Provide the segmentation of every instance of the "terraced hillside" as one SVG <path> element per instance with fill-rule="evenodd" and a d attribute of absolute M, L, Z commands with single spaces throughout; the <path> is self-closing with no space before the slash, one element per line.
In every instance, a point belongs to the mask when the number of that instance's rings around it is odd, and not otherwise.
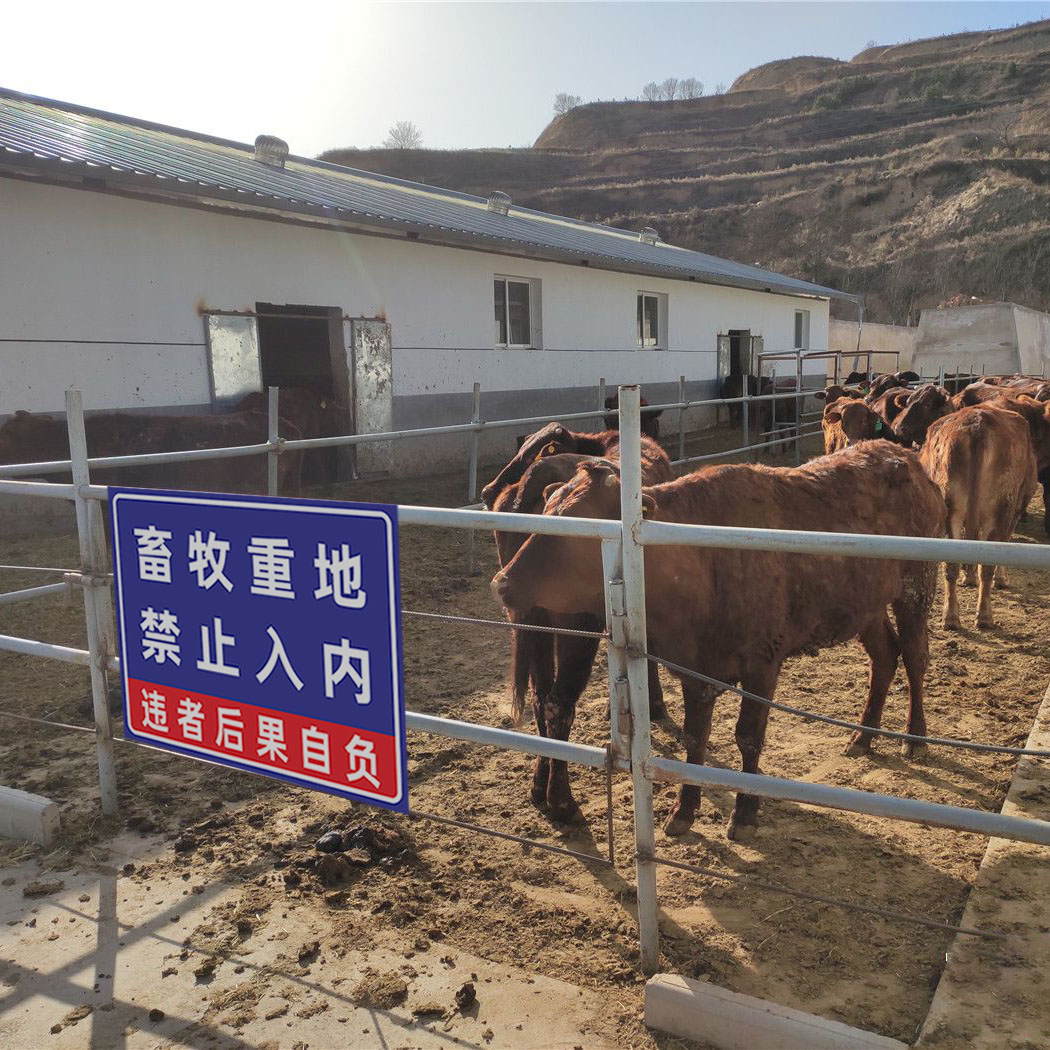
<path fill-rule="evenodd" d="M 590 103 L 552 121 L 529 150 L 413 151 L 329 151 L 324 159 L 485 195 L 497 188 L 510 193 L 515 203 L 630 228 L 652 225 L 669 241 L 867 294 L 869 319 L 902 322 L 958 291 L 1050 310 L 1050 20 L 1006 30 L 964 34 L 865 50 L 848 62 L 816 57 L 789 58 L 753 69 L 739 78 L 728 93 L 684 102 Z"/>

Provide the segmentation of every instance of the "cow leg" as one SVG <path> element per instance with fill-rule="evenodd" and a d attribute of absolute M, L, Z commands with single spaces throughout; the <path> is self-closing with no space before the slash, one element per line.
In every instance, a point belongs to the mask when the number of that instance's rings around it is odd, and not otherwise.
<path fill-rule="evenodd" d="M 952 630 L 961 630 L 961 622 L 957 591 L 957 583 L 960 566 L 956 563 L 945 563 L 944 569 L 945 583 L 945 597 L 942 624 L 945 629 Z"/>
<path fill-rule="evenodd" d="M 878 728 L 881 723 L 887 692 L 896 672 L 900 650 L 897 637 L 888 617 L 884 614 L 882 618 L 868 626 L 860 633 L 859 638 L 869 657 L 869 688 L 867 701 L 862 714 L 861 722 L 864 726 Z M 855 757 L 867 754 L 870 750 L 873 739 L 872 734 L 856 731 L 845 749 L 846 756 Z"/>
<path fill-rule="evenodd" d="M 545 737 L 549 734 L 545 713 L 547 702 L 554 687 L 554 636 L 543 632 L 528 632 L 532 635 L 528 652 L 528 673 L 533 685 L 534 695 L 533 706 L 538 735 Z M 550 758 L 536 757 L 531 792 L 531 800 L 535 806 L 545 807 L 550 777 Z"/>
<path fill-rule="evenodd" d="M 742 697 L 735 735 L 742 760 L 742 772 L 758 774 L 760 757 L 764 742 L 769 711 L 767 706 Z M 727 829 L 727 837 L 731 840 L 745 842 L 752 838 L 758 826 L 758 812 L 760 801 L 757 796 L 738 794 Z M 772 698 L 775 691 L 779 675 L 779 666 L 769 665 L 748 673 L 741 680 L 742 688 L 763 697 Z"/>
<path fill-rule="evenodd" d="M 927 732 L 923 701 L 925 675 L 928 663 L 928 636 L 927 607 L 924 601 L 909 601 L 902 599 L 894 603 L 894 611 L 897 619 L 898 641 L 908 681 L 909 705 L 907 732 L 912 735 L 925 736 Z M 928 745 L 922 742 L 902 741 L 901 752 L 906 759 L 922 759 L 928 751 Z"/>
<path fill-rule="evenodd" d="M 1044 531 L 1050 536 L 1050 469 L 1040 472 L 1039 479 L 1043 486 L 1044 522 Z"/>
<path fill-rule="evenodd" d="M 545 705 L 544 713 L 549 736 L 556 739 L 568 740 L 574 720 L 577 701 L 587 685 L 598 648 L 598 639 L 558 636 L 555 644 L 557 673 L 553 689 Z M 572 822 L 582 820 L 582 813 L 572 795 L 567 762 L 551 760 L 547 795 L 548 813 L 555 821 Z"/>
<path fill-rule="evenodd" d="M 664 702 L 662 686 L 660 679 L 658 666 L 650 660 L 648 670 L 648 686 L 650 717 L 653 720 L 663 720 L 669 716 Z"/>
<path fill-rule="evenodd" d="M 968 564 L 963 567 L 963 585 L 967 587 L 974 587 L 977 582 L 977 566 Z"/>
<path fill-rule="evenodd" d="M 1009 571 L 1007 566 L 995 566 L 994 583 L 995 588 L 1000 590 L 1009 588 Z"/>
<path fill-rule="evenodd" d="M 995 567 L 990 565 L 980 565 L 980 578 L 978 596 L 978 603 L 976 619 L 976 628 L 981 629 L 988 629 L 996 626 L 991 606 L 991 594 Z"/>
<path fill-rule="evenodd" d="M 717 688 L 690 678 L 681 680 L 685 709 L 684 730 L 687 762 L 694 764 L 704 764 L 710 734 L 714 704 L 719 692 Z M 664 832 L 670 836 L 680 836 L 691 828 L 700 800 L 700 787 L 683 783 L 674 807 L 664 825 Z"/>

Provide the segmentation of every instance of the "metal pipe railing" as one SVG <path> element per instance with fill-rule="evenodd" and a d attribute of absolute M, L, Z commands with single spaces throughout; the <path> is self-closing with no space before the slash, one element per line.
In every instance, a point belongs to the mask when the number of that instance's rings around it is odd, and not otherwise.
<path fill-rule="evenodd" d="M 49 584 L 4 593 L 0 593 L 0 605 L 17 603 L 67 591 L 68 585 L 64 582 Z"/>
<path fill-rule="evenodd" d="M 657 757 L 651 757 L 647 764 L 647 773 L 656 780 L 719 788 L 769 798 L 798 802 L 804 804 L 973 832 L 987 836 L 1050 845 L 1050 822 L 887 795 L 824 784 L 796 781 L 759 774 L 753 774 Z"/>

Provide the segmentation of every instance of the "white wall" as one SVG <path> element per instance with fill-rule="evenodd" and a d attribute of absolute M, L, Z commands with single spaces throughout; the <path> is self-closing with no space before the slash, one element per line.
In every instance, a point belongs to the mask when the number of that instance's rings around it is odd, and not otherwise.
<path fill-rule="evenodd" d="M 872 368 L 880 372 L 897 370 L 897 359 L 892 352 L 899 351 L 899 369 L 907 369 L 911 367 L 918 329 L 912 327 L 873 323 L 865 323 L 861 329 L 860 350 L 865 351 L 888 351 L 883 354 L 873 353 Z M 830 320 L 828 349 L 843 352 L 843 376 L 852 370 L 852 359 L 857 349 L 857 326 L 856 321 Z M 834 361 L 828 361 L 828 375 L 834 375 Z M 865 368 L 862 360 L 859 369 Z"/>
<path fill-rule="evenodd" d="M 65 387 L 80 385 L 88 408 L 206 404 L 210 400 L 200 307 L 250 309 L 257 301 L 340 307 L 349 315 L 384 316 L 393 324 L 396 397 L 438 390 L 468 391 L 477 378 L 490 390 L 512 382 L 526 388 L 595 383 L 598 377 L 645 380 L 715 377 L 715 334 L 735 327 L 763 335 L 767 352 L 791 347 L 795 308 L 811 310 L 811 348 L 828 346 L 828 302 L 509 258 L 477 251 L 437 247 L 232 216 L 0 178 L 0 337 L 25 341 L 0 343 L 0 416 L 18 409 L 61 410 Z M 604 352 L 593 357 L 492 351 L 492 279 L 494 272 L 541 279 L 544 347 L 552 351 L 634 351 L 637 291 L 661 292 L 669 296 L 668 351 L 704 351 L 688 355 L 646 351 L 622 359 Z M 443 349 L 432 357 L 420 350 Z"/>
<path fill-rule="evenodd" d="M 1014 305 L 1014 318 L 1022 371 L 1028 374 L 1050 376 L 1050 315 L 1027 308 Z"/>

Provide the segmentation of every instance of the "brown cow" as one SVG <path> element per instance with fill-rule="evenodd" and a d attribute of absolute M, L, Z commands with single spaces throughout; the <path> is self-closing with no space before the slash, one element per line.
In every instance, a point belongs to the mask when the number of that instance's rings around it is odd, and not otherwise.
<path fill-rule="evenodd" d="M 830 454 L 860 441 L 871 440 L 884 436 L 887 431 L 884 421 L 864 401 L 848 398 L 841 398 L 826 405 L 821 421 L 824 438 L 825 453 Z"/>
<path fill-rule="evenodd" d="M 560 423 L 552 421 L 536 432 L 524 438 L 514 457 L 506 464 L 495 478 L 482 489 L 482 499 L 486 507 L 491 510 L 500 492 L 509 485 L 516 484 L 528 468 L 540 455 L 551 456 L 566 453 L 573 453 L 599 457 L 614 456 L 613 449 L 618 449 L 620 439 L 619 430 L 590 433 L 570 431 Z M 643 436 L 642 445 L 643 475 L 647 476 L 646 471 L 667 471 L 667 477 L 671 477 L 670 462 L 666 454 L 655 441 Z"/>
<path fill-rule="evenodd" d="M 907 387 L 907 384 L 921 382 L 921 377 L 913 371 L 898 371 L 894 373 L 879 374 L 870 384 L 867 397 L 870 402 L 890 390 L 897 387 Z"/>
<path fill-rule="evenodd" d="M 680 546 L 652 546 L 645 554 L 647 632 L 651 653 L 763 697 L 773 697 L 782 664 L 788 657 L 859 637 L 871 660 L 868 698 L 861 722 L 877 728 L 899 657 L 903 655 L 909 686 L 908 732 L 925 736 L 922 696 L 927 657 L 927 616 L 935 591 L 935 568 L 931 564 Z M 792 469 L 743 464 L 708 467 L 678 480 L 642 489 L 645 516 L 661 521 L 770 528 L 923 536 L 943 536 L 945 509 L 940 493 L 924 472 L 915 454 L 883 441 L 873 440 Z M 510 609 L 597 610 L 603 608 L 603 577 L 598 540 L 533 535 L 492 582 L 495 596 Z M 617 472 L 607 465 L 583 463 L 574 478 L 549 496 L 545 514 L 608 518 L 619 516 L 620 488 Z M 688 762 L 703 763 L 718 688 L 682 675 Z M 745 697 L 741 703 L 735 735 L 746 772 L 757 773 L 769 708 Z M 679 835 L 692 825 L 699 798 L 698 788 L 685 786 L 664 830 Z M 729 838 L 747 837 L 757 823 L 758 799 L 740 795 L 729 825 Z M 850 755 L 870 749 L 871 733 L 857 732 L 847 748 Z M 926 745 L 912 742 L 903 747 L 907 755 L 922 755 Z M 894 608 L 897 630 L 891 624 L 887 606 Z"/>
<path fill-rule="evenodd" d="M 594 639 L 514 629 L 511 642 L 511 709 L 516 723 L 521 720 L 530 680 L 534 691 L 534 714 L 539 734 L 568 740 L 578 699 L 588 683 L 599 644 Z M 557 450 L 574 439 L 605 440 L 609 461 L 619 462 L 619 431 L 596 435 L 574 434 L 553 423 L 526 439 L 516 457 L 482 493 L 492 510 L 539 514 L 543 509 L 545 488 L 570 478 L 577 463 L 591 457 Z M 573 821 L 580 818 L 579 808 L 572 796 L 566 763 L 538 758 L 535 764 L 531 795 L 534 803 L 546 807 L 552 820 Z M 604 605 L 598 614 L 588 611 L 553 614 L 539 606 L 510 615 L 512 623 L 600 631 L 605 623 Z M 673 477 L 669 459 L 655 441 L 642 436 L 643 479 L 658 481 Z M 495 539 L 501 567 L 510 561 L 526 537 L 520 534 L 496 532 Z M 649 683 L 654 718 L 666 716 L 658 673 L 655 667 L 650 668 Z M 520 464 L 514 463 L 530 449 L 536 450 L 536 457 L 518 478 L 506 484 L 492 496 L 502 477 L 513 478 Z M 545 441 L 533 441 L 541 434 Z"/>
<path fill-rule="evenodd" d="M 903 406 L 892 422 L 893 429 L 902 444 L 908 447 L 918 447 L 924 442 L 928 428 L 936 420 L 954 411 L 955 407 L 947 390 L 934 384 L 927 384 L 911 392 L 903 402 Z"/>
<path fill-rule="evenodd" d="M 932 424 L 921 454 L 922 464 L 943 493 L 948 512 L 947 527 L 949 537 L 986 540 L 1009 540 L 1037 485 L 1036 459 L 1027 423 L 1022 416 L 990 405 L 978 405 L 960 410 Z M 956 589 L 959 565 L 945 563 L 946 592 L 943 616 L 944 628 L 960 629 L 960 617 Z M 976 626 L 980 629 L 994 626 L 990 595 L 995 567 L 981 565 Z"/>
<path fill-rule="evenodd" d="M 833 385 L 824 390 L 819 390 L 813 393 L 813 397 L 818 400 L 824 401 L 826 405 L 830 404 L 839 399 L 843 398 L 859 400 L 865 398 L 865 391 L 859 388 L 849 386 Z"/>
<path fill-rule="evenodd" d="M 103 413 L 88 415 L 85 420 L 88 450 L 91 457 L 153 453 L 258 444 L 267 441 L 267 418 L 263 413 L 247 413 L 188 416 L 136 413 Z M 92 470 L 92 479 L 95 483 L 222 491 L 248 490 L 266 491 L 266 456 L 241 457 Z M 0 427 L 0 463 L 40 462 L 69 459 L 68 431 L 64 419 L 18 411 Z M 284 491 L 297 492 L 299 487 L 301 453 L 286 453 L 279 456 L 279 481 Z M 286 436 L 299 437 L 299 433 L 288 420 L 281 423 Z"/>

